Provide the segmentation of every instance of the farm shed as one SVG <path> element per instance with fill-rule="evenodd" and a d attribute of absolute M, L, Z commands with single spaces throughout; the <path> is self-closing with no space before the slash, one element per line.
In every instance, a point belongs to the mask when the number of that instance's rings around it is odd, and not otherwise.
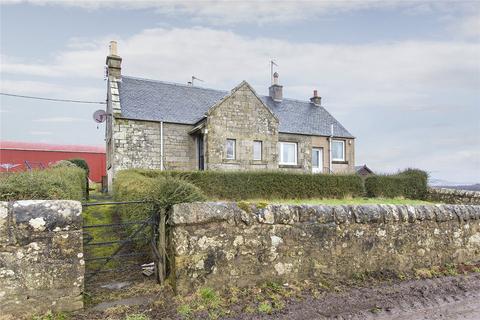
<path fill-rule="evenodd" d="M 90 170 L 89 179 L 95 182 L 101 182 L 106 171 L 105 158 L 105 148 L 97 146 L 73 145 L 63 145 L 40 143 L 9 141 L 0 141 L 0 172 L 13 171 L 24 171 L 34 169 L 43 169 L 60 160 L 66 160 L 76 158 L 84 159 L 88 164 Z"/>

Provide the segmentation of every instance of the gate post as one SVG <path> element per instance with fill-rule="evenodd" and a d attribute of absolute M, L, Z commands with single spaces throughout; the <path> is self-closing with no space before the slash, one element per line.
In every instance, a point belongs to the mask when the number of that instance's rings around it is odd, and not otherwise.
<path fill-rule="evenodd" d="M 159 255 L 157 263 L 157 281 L 161 284 L 165 284 L 166 274 L 166 213 L 165 208 L 161 208 L 159 214 L 160 214 L 159 218 L 158 231 L 159 236 L 158 239 L 158 249 Z"/>

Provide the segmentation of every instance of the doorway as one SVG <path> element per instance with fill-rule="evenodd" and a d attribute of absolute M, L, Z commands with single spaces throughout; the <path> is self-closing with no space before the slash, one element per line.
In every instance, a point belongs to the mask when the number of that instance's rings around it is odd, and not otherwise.
<path fill-rule="evenodd" d="M 323 171 L 323 148 L 312 148 L 312 173 L 322 173 Z"/>
<path fill-rule="evenodd" d="M 198 170 L 204 170 L 204 138 L 203 134 L 197 135 L 197 139 L 196 137 L 197 143 L 197 156 Z"/>

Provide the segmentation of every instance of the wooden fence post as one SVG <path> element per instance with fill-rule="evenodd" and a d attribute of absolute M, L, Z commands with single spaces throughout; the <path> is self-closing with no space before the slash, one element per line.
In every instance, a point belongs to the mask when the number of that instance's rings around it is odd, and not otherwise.
<path fill-rule="evenodd" d="M 159 228 L 158 232 L 159 236 L 158 243 L 158 251 L 160 255 L 158 263 L 158 280 L 160 284 L 164 284 L 166 277 L 166 234 L 166 213 L 163 207 L 160 211 Z"/>

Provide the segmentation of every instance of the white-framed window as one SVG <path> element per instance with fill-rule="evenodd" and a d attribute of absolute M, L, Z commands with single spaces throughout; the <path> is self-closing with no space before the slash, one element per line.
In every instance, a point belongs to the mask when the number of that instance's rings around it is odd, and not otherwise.
<path fill-rule="evenodd" d="M 226 159 L 235 159 L 236 145 L 236 140 L 234 139 L 227 139 L 226 142 Z"/>
<path fill-rule="evenodd" d="M 332 143 L 332 160 L 335 161 L 345 161 L 345 141 L 343 140 L 333 140 Z"/>
<path fill-rule="evenodd" d="M 280 164 L 283 165 L 296 165 L 297 163 L 297 143 L 291 142 L 279 142 Z"/>
<path fill-rule="evenodd" d="M 262 141 L 255 140 L 254 142 L 253 140 L 253 160 L 262 160 Z"/>

